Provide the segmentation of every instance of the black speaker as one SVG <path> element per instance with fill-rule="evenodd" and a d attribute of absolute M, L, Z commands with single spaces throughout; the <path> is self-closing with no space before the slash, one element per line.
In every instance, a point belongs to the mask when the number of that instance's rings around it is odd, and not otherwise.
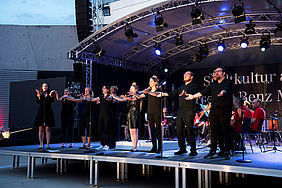
<path fill-rule="evenodd" d="M 92 10 L 92 2 L 91 4 L 90 0 L 75 0 L 75 4 L 76 20 L 77 33 L 79 42 L 81 41 L 93 33 L 93 29 Z"/>
<path fill-rule="evenodd" d="M 74 81 L 77 82 L 84 82 L 84 77 L 85 79 L 83 68 L 83 64 L 81 63 L 75 63 L 73 64 L 74 76 Z"/>

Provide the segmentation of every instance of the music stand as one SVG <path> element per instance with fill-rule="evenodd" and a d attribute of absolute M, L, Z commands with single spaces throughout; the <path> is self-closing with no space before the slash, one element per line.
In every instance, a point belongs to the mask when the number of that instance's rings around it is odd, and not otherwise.
<path fill-rule="evenodd" d="M 242 126 L 242 130 L 243 132 L 241 135 L 240 133 L 241 141 L 241 147 L 242 155 L 242 159 L 235 160 L 237 161 L 235 162 L 244 163 L 250 163 L 253 161 L 249 160 L 246 160 L 245 157 L 245 151 L 244 136 L 243 136 L 244 134 L 245 133 L 249 131 L 248 129 L 250 125 L 251 121 L 251 120 L 247 118 L 243 118 L 243 109 L 241 109 Z M 247 130 L 246 128 L 247 126 Z"/>
<path fill-rule="evenodd" d="M 155 156 L 155 158 L 159 158 L 161 159 L 168 158 L 168 156 L 164 156 L 163 153 L 163 137 L 162 137 L 163 133 L 163 128 L 161 123 L 161 136 L 162 140 L 161 138 L 161 146 L 162 144 L 161 151 L 161 155 L 157 156 Z M 162 110 L 163 106 L 162 105 L 163 101 L 163 97 L 162 96 L 161 98 L 161 102 L 160 100 L 161 106 L 161 110 L 160 108 L 161 112 L 161 122 L 163 121 L 163 114 Z M 165 86 L 166 85 L 166 81 L 162 81 L 161 84 L 160 90 L 162 91 L 160 91 L 161 97 L 163 93 L 162 89 L 162 86 Z"/>

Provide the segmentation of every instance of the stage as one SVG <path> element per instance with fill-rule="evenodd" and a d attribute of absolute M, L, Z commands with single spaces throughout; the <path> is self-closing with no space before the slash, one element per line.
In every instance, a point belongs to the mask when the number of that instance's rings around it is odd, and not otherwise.
<path fill-rule="evenodd" d="M 100 145 L 96 141 L 92 146 L 90 150 L 84 150 L 78 149 L 81 145 L 81 143 L 75 143 L 73 148 L 60 148 L 60 144 L 51 144 L 51 150 L 45 151 L 41 151 L 37 149 L 38 145 L 4 147 L 0 148 L 0 153 L 6 155 L 11 155 L 13 158 L 13 167 L 17 167 L 19 163 L 20 157 L 25 157 L 28 159 L 27 172 L 27 178 L 35 178 L 35 161 L 41 158 L 40 162 L 45 163 L 49 159 L 57 159 L 56 171 L 62 173 L 66 171 L 67 161 L 70 160 L 81 160 L 88 161 L 89 169 L 89 181 L 90 185 L 98 186 L 99 175 L 98 170 L 99 162 L 109 162 L 117 164 L 117 179 L 123 180 L 127 178 L 128 174 L 128 164 L 142 165 L 142 171 L 146 172 L 150 171 L 150 166 L 161 166 L 174 168 L 175 172 L 175 187 L 179 187 L 180 181 L 181 180 L 182 187 L 186 187 L 186 169 L 194 169 L 198 170 L 198 187 L 210 187 L 211 171 L 216 171 L 220 174 L 225 173 L 226 176 L 231 173 L 235 173 L 257 175 L 275 177 L 282 177 L 282 153 L 273 151 L 265 153 L 261 153 L 257 145 L 255 148 L 254 153 L 251 153 L 249 146 L 247 146 L 247 153 L 245 157 L 246 159 L 250 159 L 253 163 L 246 164 L 235 162 L 243 157 L 239 154 L 235 154 L 230 160 L 224 160 L 224 158 L 217 157 L 213 159 L 204 159 L 204 155 L 208 153 L 209 148 L 198 149 L 198 156 L 194 157 L 190 157 L 188 153 L 180 156 L 175 156 L 173 153 L 178 150 L 165 150 L 163 154 L 166 158 L 156 158 L 160 155 L 148 153 L 144 151 L 131 152 L 126 150 L 114 150 L 99 152 L 94 149 Z M 277 149 L 281 149 L 280 145 Z"/>

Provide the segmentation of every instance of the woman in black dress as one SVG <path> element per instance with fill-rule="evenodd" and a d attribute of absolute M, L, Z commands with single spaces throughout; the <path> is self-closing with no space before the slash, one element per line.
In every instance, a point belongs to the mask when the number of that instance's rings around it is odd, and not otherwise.
<path fill-rule="evenodd" d="M 69 142 L 70 143 L 69 148 L 72 148 L 73 146 L 73 128 L 74 112 L 73 110 L 75 103 L 77 100 L 72 97 L 70 92 L 68 88 L 64 89 L 64 94 L 60 99 L 57 92 L 56 93 L 56 97 L 58 101 L 62 103 L 61 116 L 61 125 L 63 136 L 63 142 L 61 148 L 65 148 L 65 143 Z"/>
<path fill-rule="evenodd" d="M 50 149 L 51 133 L 51 127 L 54 127 L 55 125 L 54 115 L 51 104 L 54 102 L 54 98 L 53 93 L 54 95 L 55 90 L 50 91 L 49 87 L 47 83 L 43 83 L 41 86 L 40 90 L 35 89 L 37 93 L 36 102 L 40 105 L 36 115 L 34 126 L 39 127 L 39 137 L 40 147 L 37 149 L 42 149 L 43 147 L 44 131 L 45 129 L 46 135 L 47 145 L 47 149 Z"/>
<path fill-rule="evenodd" d="M 137 151 L 138 137 L 138 130 L 140 122 L 140 108 L 141 104 L 140 102 L 141 100 L 136 96 L 138 92 L 138 87 L 137 85 L 133 85 L 130 87 L 130 91 L 128 96 L 121 95 L 120 97 L 114 96 L 113 97 L 118 100 L 122 102 L 123 102 L 127 101 L 128 111 L 127 120 L 128 118 L 128 123 L 130 131 L 131 138 L 133 146 L 134 147 L 130 150 L 133 152 Z"/>
<path fill-rule="evenodd" d="M 95 98 L 91 97 L 90 90 L 90 88 L 86 87 L 85 89 L 85 93 L 81 95 L 79 100 L 78 101 L 78 102 L 82 102 L 82 109 L 80 127 L 80 134 L 82 138 L 83 143 L 82 147 L 79 148 L 81 149 L 89 149 L 90 147 L 92 122 L 93 122 L 92 115 L 92 109 L 93 111 L 92 103 L 98 101 L 98 98 Z M 87 138 L 87 146 L 85 146 L 86 142 L 86 136 Z"/>

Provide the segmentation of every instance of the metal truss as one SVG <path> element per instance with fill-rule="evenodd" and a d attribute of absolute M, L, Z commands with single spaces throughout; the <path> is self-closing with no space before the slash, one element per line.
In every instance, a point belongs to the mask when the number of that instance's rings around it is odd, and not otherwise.
<path fill-rule="evenodd" d="M 178 35 L 182 35 L 186 33 L 198 30 L 210 28 L 216 26 L 220 26 L 224 25 L 235 24 L 234 19 L 234 18 L 231 14 L 230 16 L 218 17 L 213 18 L 204 20 L 202 24 L 194 25 L 190 23 L 167 31 L 165 31 L 139 44 L 123 54 L 123 59 L 127 60 L 141 52 L 155 45 L 155 43 L 161 43 L 176 37 L 178 33 Z M 265 13 L 257 13 L 247 14 L 248 17 L 255 23 L 279 23 L 282 18 L 281 14 L 277 13 L 269 13 L 263 12 Z M 180 46 L 178 48 L 180 49 L 184 46 Z"/>
<path fill-rule="evenodd" d="M 156 13 L 157 11 L 162 12 L 188 6 L 194 5 L 195 3 L 189 0 L 173 0 L 175 1 L 171 1 L 158 4 L 159 5 L 154 5 L 136 12 L 129 15 L 123 18 L 122 18 L 115 22 L 104 27 L 101 30 L 97 31 L 82 41 L 77 45 L 70 50 L 69 54 L 73 54 L 72 58 L 70 59 L 75 59 L 78 55 L 94 43 L 96 42 L 115 31 L 127 25 L 125 24 L 128 23 L 133 23 L 137 21 L 152 15 Z M 201 4 L 208 3 L 219 2 L 226 1 L 224 0 L 204 0 L 206 1 L 201 1 Z"/>
<path fill-rule="evenodd" d="M 120 68 L 125 69 L 129 69 L 141 72 L 143 72 L 148 69 L 146 65 L 137 64 L 132 62 L 129 62 L 122 60 L 110 57 L 104 56 L 99 56 L 99 57 L 94 54 L 87 52 L 82 52 L 79 56 L 79 61 L 81 61 L 85 63 L 88 61 L 91 61 L 91 64 L 94 63 L 102 64 L 105 65 Z"/>
<path fill-rule="evenodd" d="M 92 0 L 92 10 L 93 24 L 94 32 L 98 31 L 103 27 L 104 23 L 104 19 L 103 8 L 104 0 Z"/>
<path fill-rule="evenodd" d="M 225 51 L 240 49 L 241 47 L 239 42 L 235 40 L 231 41 L 233 39 L 238 38 L 243 36 L 238 33 L 243 32 L 241 31 L 237 33 L 239 34 L 238 35 L 228 36 L 225 37 L 227 38 L 223 38 L 225 41 L 229 40 L 227 44 L 225 44 Z M 182 62 L 171 64 L 171 70 L 170 70 L 172 73 L 193 63 L 197 62 L 195 58 L 195 55 L 193 55 L 187 60 Z M 253 47 L 259 47 L 260 45 L 260 38 L 261 34 L 255 34 L 253 35 L 248 35 L 250 38 L 248 48 Z M 282 39 L 280 38 L 272 38 L 271 41 L 271 45 L 274 46 L 282 46 Z M 216 55 L 218 52 L 216 48 L 210 48 L 209 51 L 209 56 Z M 269 31 L 273 31 L 274 29 L 273 27 L 273 30 L 263 29 L 262 28 L 261 33 L 268 30 Z M 209 43 L 210 43 L 218 41 L 219 40 L 215 40 L 208 42 Z M 160 60 L 159 62 L 154 65 L 156 66 L 161 63 Z M 273 33 L 270 34 L 273 36 Z M 195 46 L 194 48 L 197 47 L 199 46 Z M 189 49 L 192 50 L 192 49 L 193 48 Z"/>
<path fill-rule="evenodd" d="M 92 60 L 90 60 L 86 59 L 85 62 L 85 71 L 86 75 L 85 77 L 86 81 L 85 79 L 86 87 L 93 89 L 92 88 L 92 72 L 93 74 L 92 66 L 92 62 L 93 64 Z"/>
<path fill-rule="evenodd" d="M 221 39 L 224 40 L 229 40 L 231 39 L 243 37 L 244 35 L 250 37 L 260 36 L 264 33 L 267 32 L 271 34 L 272 35 L 274 35 L 274 31 L 275 27 L 259 27 L 261 28 L 256 28 L 256 34 L 246 35 L 244 32 L 245 29 L 238 30 L 218 33 L 205 37 L 198 38 L 179 46 L 177 46 L 168 50 L 162 54 L 159 58 L 152 61 L 148 64 L 147 63 L 148 68 L 154 67 L 154 66 L 158 65 L 161 61 L 165 59 L 170 58 L 180 53 L 182 53 L 186 51 L 192 50 L 196 48 L 201 44 L 208 44 L 212 43 L 217 42 Z"/>

